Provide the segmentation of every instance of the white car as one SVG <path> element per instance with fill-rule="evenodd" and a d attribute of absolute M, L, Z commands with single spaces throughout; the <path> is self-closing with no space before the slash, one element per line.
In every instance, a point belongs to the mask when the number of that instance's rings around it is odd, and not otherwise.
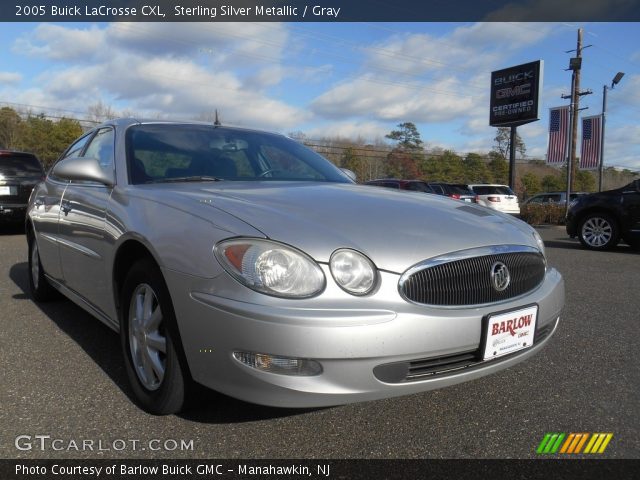
<path fill-rule="evenodd" d="M 496 184 L 472 184 L 468 187 L 472 189 L 477 196 L 477 204 L 494 209 L 504 213 L 515 215 L 520 215 L 520 209 L 517 196 L 509 186 Z"/>

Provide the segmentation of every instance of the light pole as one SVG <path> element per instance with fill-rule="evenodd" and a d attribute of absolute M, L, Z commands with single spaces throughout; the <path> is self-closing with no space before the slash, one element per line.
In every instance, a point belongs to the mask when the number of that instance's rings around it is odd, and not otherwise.
<path fill-rule="evenodd" d="M 613 79 L 610 88 L 605 84 L 603 87 L 603 105 L 602 109 L 601 144 L 600 158 L 599 171 L 599 179 L 598 192 L 602 191 L 603 181 L 604 150 L 605 132 L 606 107 L 607 103 L 607 91 L 609 88 L 613 89 L 620 81 L 624 75 L 624 72 L 618 72 Z"/>

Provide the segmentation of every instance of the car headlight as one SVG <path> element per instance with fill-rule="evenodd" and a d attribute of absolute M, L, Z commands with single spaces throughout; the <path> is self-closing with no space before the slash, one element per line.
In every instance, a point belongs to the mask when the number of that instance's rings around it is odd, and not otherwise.
<path fill-rule="evenodd" d="M 348 249 L 338 249 L 332 255 L 330 261 L 330 270 L 335 281 L 342 289 L 351 294 L 356 295 L 365 295 L 371 292 L 374 288 L 376 284 L 377 272 L 375 265 L 364 255 L 356 251 Z"/>
<path fill-rule="evenodd" d="M 302 252 L 291 247 L 270 240 L 238 238 L 219 242 L 214 249 L 214 254 L 225 270 L 242 284 L 258 292 L 279 297 L 292 298 L 306 298 L 314 296 L 322 292 L 325 286 L 325 279 L 324 274 L 318 265 L 308 256 Z"/>
<path fill-rule="evenodd" d="M 544 242 L 538 232 L 534 230 L 533 235 L 536 241 L 538 248 L 542 254 L 545 258 L 546 260 L 546 255 Z"/>

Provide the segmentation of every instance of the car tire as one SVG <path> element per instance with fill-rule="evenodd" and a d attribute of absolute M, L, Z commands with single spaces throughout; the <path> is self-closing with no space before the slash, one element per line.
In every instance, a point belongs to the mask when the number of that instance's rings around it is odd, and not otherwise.
<path fill-rule="evenodd" d="M 187 380 L 190 376 L 186 370 L 186 362 L 181 360 L 177 343 L 179 339 L 175 315 L 169 293 L 159 268 L 152 259 L 144 259 L 135 263 L 129 271 L 124 282 L 121 294 L 120 323 L 120 338 L 128 379 L 137 400 L 144 410 L 155 415 L 166 415 L 176 413 L 182 410 L 185 404 Z"/>
<path fill-rule="evenodd" d="M 40 259 L 38 245 L 34 235 L 31 232 L 28 236 L 28 250 L 29 282 L 30 292 L 33 298 L 39 302 L 44 302 L 54 300 L 59 298 L 59 293 L 51 285 L 45 276 L 45 272 Z"/>
<path fill-rule="evenodd" d="M 606 250 L 612 248 L 617 245 L 620 239 L 618 226 L 616 221 L 609 215 L 602 213 L 592 213 L 584 217 L 581 221 L 578 228 L 578 236 L 581 244 L 587 248 L 594 250 Z"/>

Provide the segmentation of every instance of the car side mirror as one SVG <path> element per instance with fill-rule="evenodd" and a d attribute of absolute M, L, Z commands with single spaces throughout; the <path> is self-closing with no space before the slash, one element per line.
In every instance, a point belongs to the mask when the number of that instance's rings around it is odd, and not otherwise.
<path fill-rule="evenodd" d="M 112 186 L 115 184 L 113 172 L 106 172 L 100 165 L 98 160 L 94 158 L 84 157 L 71 157 L 62 160 L 55 165 L 51 173 L 55 176 L 62 179 L 74 181 L 85 181 L 101 183 L 107 186 Z"/>
<path fill-rule="evenodd" d="M 346 168 L 340 168 L 341 171 L 348 176 L 351 180 L 355 182 L 357 181 L 357 177 L 355 173 L 351 170 Z"/>

